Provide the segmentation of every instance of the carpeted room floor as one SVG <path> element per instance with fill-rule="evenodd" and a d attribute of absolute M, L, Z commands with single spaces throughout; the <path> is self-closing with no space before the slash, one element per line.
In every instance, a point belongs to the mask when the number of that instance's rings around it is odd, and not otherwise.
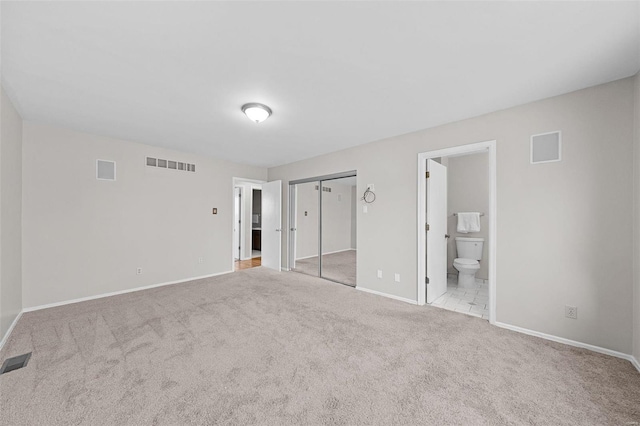
<path fill-rule="evenodd" d="M 322 269 L 322 277 L 354 287 L 356 286 L 356 250 L 353 249 L 334 253 L 322 255 L 323 264 Z M 300 260 L 296 260 L 296 272 L 300 272 L 314 276 L 318 276 L 318 256 L 313 257 Z"/>
<path fill-rule="evenodd" d="M 0 423 L 4 425 L 64 425 L 298 424 L 433 424 L 498 425 L 502 424 L 581 425 L 622 425 L 640 422 L 640 375 L 628 361 L 562 345 L 491 326 L 484 320 L 436 308 L 414 306 L 300 274 L 275 272 L 260 267 L 218 277 L 24 314 L 2 352 L 2 359 L 33 350 L 28 367 L 0 376 Z"/>

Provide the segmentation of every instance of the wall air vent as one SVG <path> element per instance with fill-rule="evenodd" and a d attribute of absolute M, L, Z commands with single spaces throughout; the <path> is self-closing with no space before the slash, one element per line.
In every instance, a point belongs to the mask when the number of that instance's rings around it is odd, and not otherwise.
<path fill-rule="evenodd" d="M 531 164 L 547 163 L 552 162 L 556 162 L 561 160 L 561 132 L 559 131 L 544 133 L 531 136 L 530 159 Z"/>
<path fill-rule="evenodd" d="M 327 187 L 323 186 L 322 191 L 325 192 L 331 192 L 331 188 L 329 187 Z M 317 185 L 315 185 L 315 190 L 318 190 L 319 188 L 319 186 Z"/>
<path fill-rule="evenodd" d="M 105 180 L 116 181 L 116 162 L 107 160 L 102 160 L 98 159 L 96 162 L 96 179 L 101 180 Z"/>
<path fill-rule="evenodd" d="M 176 170 L 184 171 L 195 172 L 196 170 L 195 164 L 191 164 L 172 160 L 159 159 L 151 157 L 146 157 L 146 166 L 150 167 L 165 168 Z"/>

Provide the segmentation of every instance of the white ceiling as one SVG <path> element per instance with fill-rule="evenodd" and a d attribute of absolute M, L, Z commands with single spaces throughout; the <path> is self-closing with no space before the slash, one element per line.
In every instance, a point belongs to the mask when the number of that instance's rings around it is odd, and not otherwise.
<path fill-rule="evenodd" d="M 2 2 L 2 82 L 25 119 L 256 165 L 273 166 L 481 114 L 629 76 L 640 70 L 639 2 L 469 2 L 106 2 Z M 262 102 L 273 108 L 274 116 L 257 126 L 239 111 L 245 102 Z"/>

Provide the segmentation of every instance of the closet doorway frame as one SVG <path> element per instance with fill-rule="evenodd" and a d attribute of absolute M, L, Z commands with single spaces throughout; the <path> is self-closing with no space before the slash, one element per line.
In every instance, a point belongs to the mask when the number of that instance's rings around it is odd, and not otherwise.
<path fill-rule="evenodd" d="M 488 152 L 489 158 L 489 228 L 489 240 L 488 244 L 489 262 L 489 283 L 488 287 L 489 297 L 489 324 L 496 324 L 496 288 L 497 264 L 496 260 L 497 248 L 497 177 L 496 166 L 497 162 L 496 151 L 496 140 L 486 141 L 425 152 L 418 154 L 417 199 L 417 245 L 417 266 L 417 274 L 418 280 L 416 300 L 418 305 L 424 305 L 426 301 L 426 234 L 425 230 L 426 218 L 426 182 L 427 160 L 442 157 L 450 157 L 484 152 Z"/>
<path fill-rule="evenodd" d="M 319 186 L 318 195 L 318 208 L 319 212 L 318 229 L 318 277 L 323 279 L 350 287 L 350 285 L 328 278 L 322 276 L 322 203 L 322 186 L 323 182 L 342 178 L 355 177 L 357 182 L 357 169 L 349 171 L 295 180 L 289 181 L 289 192 L 288 196 L 289 202 L 288 222 L 290 225 L 288 229 L 288 236 L 287 269 L 294 272 L 296 247 L 296 216 L 297 210 L 296 189 L 296 185 L 306 183 L 317 182 Z M 357 274 L 356 276 L 356 284 L 357 282 Z"/>

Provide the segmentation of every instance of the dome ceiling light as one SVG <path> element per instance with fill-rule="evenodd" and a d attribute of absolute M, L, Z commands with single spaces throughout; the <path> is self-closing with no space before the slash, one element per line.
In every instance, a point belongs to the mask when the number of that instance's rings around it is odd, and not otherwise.
<path fill-rule="evenodd" d="M 265 120 L 272 114 L 272 110 L 267 106 L 263 104 L 257 103 L 248 103 L 242 106 L 242 110 L 249 119 L 257 123 L 263 122 Z"/>

